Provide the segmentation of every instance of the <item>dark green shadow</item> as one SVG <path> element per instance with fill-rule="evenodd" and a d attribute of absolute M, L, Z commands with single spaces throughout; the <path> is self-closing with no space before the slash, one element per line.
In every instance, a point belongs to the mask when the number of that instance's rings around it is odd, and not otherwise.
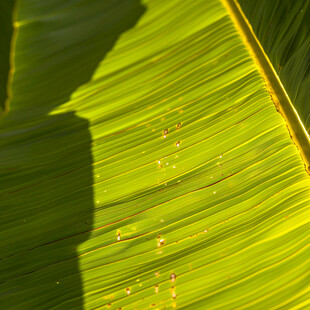
<path fill-rule="evenodd" d="M 10 112 L 0 123 L 0 147 L 1 151 L 0 170 L 0 309 L 84 309 L 84 296 L 77 252 L 77 247 L 89 238 L 93 227 L 94 200 L 92 187 L 93 177 L 92 139 L 89 130 L 89 121 L 78 116 L 73 112 L 54 115 L 49 115 L 50 111 L 68 101 L 75 90 L 90 80 L 99 64 L 111 50 L 121 34 L 134 26 L 145 11 L 139 0 L 75 0 L 71 1 L 55 0 L 22 0 L 19 5 L 17 18 L 22 20 L 26 17 L 29 22 L 20 26 L 16 41 L 15 72 L 13 78 Z M 9 18 L 13 5 L 7 12 Z"/>

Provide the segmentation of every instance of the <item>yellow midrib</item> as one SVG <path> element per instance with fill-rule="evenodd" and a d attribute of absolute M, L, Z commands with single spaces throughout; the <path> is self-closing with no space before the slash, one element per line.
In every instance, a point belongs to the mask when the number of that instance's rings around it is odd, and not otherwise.
<path fill-rule="evenodd" d="M 310 140 L 306 130 L 296 110 L 292 104 L 274 68 L 253 31 L 249 22 L 236 0 L 222 0 L 222 1 L 228 12 L 238 31 L 239 32 L 244 43 L 249 50 L 258 67 L 265 82 L 268 91 L 274 104 L 285 120 L 288 129 L 291 137 L 294 143 L 298 149 L 305 165 L 305 168 L 310 176 Z"/>
<path fill-rule="evenodd" d="M 13 28 L 11 40 L 10 44 L 9 63 L 10 68 L 9 69 L 7 83 L 6 87 L 7 93 L 7 97 L 4 103 L 3 112 L 4 113 L 0 116 L 0 120 L 9 112 L 10 108 L 10 103 L 12 96 L 12 92 L 11 88 L 13 76 L 15 69 L 15 65 L 14 61 L 15 53 L 16 39 L 18 30 L 17 29 L 16 23 L 19 1 L 20 0 L 16 0 L 16 1 L 15 5 L 13 9 L 12 20 L 12 24 Z"/>

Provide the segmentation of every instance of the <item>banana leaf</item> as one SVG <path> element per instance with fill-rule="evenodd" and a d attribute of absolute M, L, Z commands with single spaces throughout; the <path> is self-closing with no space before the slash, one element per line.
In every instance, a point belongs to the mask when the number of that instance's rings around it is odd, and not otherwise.
<path fill-rule="evenodd" d="M 1 10 L 6 18 L 2 22 L 6 29 L 1 37 L 2 107 L 5 112 L 0 124 L 0 211 L 0 309 L 294 309 L 306 309 L 309 305 L 309 218 L 310 212 L 309 139 L 270 63 L 244 19 L 239 7 L 233 1 L 205 0 L 186 1 L 146 0 L 21 0 L 13 2 L 1 1 Z"/>
<path fill-rule="evenodd" d="M 252 1 L 238 0 L 243 10 L 270 59 L 295 107 L 309 134 L 310 134 L 310 98 L 309 94 L 310 84 L 310 72 L 309 68 L 310 58 L 310 4 L 308 0 L 289 1 L 291 0 L 272 1 L 272 3 L 266 0 L 260 1 Z"/>

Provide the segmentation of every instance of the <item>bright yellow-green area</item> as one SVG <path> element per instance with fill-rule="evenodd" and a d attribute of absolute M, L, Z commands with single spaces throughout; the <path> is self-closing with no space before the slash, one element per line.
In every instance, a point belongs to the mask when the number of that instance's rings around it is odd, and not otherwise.
<path fill-rule="evenodd" d="M 15 60 L 15 72 L 12 78 L 10 112 L 1 122 L 0 133 L 1 160 L 0 193 L 1 208 L 0 227 L 0 308 L 9 309 L 305 309 L 309 306 L 309 230 L 310 180 L 298 151 L 290 138 L 284 119 L 276 110 L 257 68 L 224 6 L 219 0 L 173 1 L 160 0 L 138 1 L 121 0 L 63 1 L 21 0 L 17 10 Z"/>

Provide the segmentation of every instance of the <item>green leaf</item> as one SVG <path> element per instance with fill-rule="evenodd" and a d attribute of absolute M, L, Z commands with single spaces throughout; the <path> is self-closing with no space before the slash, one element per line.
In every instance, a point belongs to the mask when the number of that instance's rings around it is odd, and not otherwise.
<path fill-rule="evenodd" d="M 310 57 L 310 5 L 308 0 L 302 0 L 294 1 L 286 0 L 270 1 L 266 0 L 260 1 L 250 1 L 238 0 L 248 18 L 256 34 L 273 64 L 287 92 L 295 106 L 309 134 L 310 132 L 310 98 L 309 94 L 310 84 L 310 73 L 309 69 Z"/>
<path fill-rule="evenodd" d="M 0 25 L 1 33 L 0 44 L 1 42 L 0 49 L 0 117 L 6 112 L 8 107 L 4 104 L 8 95 L 7 90 L 8 79 L 10 66 L 9 61 L 10 63 L 10 50 L 11 44 L 10 44 L 13 31 L 12 18 L 13 18 L 12 14 L 14 5 L 14 1 L 4 0 L 0 2 Z"/>
<path fill-rule="evenodd" d="M 241 309 L 301 309 L 309 306 L 309 224 L 310 178 L 306 170 L 308 140 L 295 116 L 289 113 L 282 101 L 283 94 L 259 59 L 254 43 L 245 42 L 243 30 L 229 6 L 217 0 L 180 1 L 148 0 L 79 0 L 63 1 L 21 0 L 16 3 L 11 68 L 8 87 L 10 112 L 1 120 L 0 135 L 1 159 L 0 198 L 1 203 L 0 232 L 0 309 Z M 276 109 L 270 93 L 275 94 L 284 107 L 286 120 Z"/>

